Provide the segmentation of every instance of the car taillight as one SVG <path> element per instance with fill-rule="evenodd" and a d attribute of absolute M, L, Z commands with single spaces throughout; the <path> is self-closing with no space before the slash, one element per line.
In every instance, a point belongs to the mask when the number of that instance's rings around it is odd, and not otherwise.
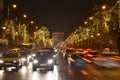
<path fill-rule="evenodd" d="M 92 61 L 88 59 L 83 57 L 82 59 L 87 62 L 89 63 L 93 62 Z"/>
<path fill-rule="evenodd" d="M 115 59 L 114 57 L 109 59 L 113 60 L 120 61 L 120 58 L 116 58 Z"/>
<path fill-rule="evenodd" d="M 98 60 L 106 61 L 106 59 L 99 57 L 97 57 L 97 61 Z"/>

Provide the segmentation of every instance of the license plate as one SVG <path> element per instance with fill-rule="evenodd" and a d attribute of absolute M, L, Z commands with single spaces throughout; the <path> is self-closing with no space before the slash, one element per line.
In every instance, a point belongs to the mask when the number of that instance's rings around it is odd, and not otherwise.
<path fill-rule="evenodd" d="M 46 64 L 40 64 L 40 66 L 46 66 Z"/>
<path fill-rule="evenodd" d="M 11 65 L 13 63 L 4 63 L 7 65 Z"/>

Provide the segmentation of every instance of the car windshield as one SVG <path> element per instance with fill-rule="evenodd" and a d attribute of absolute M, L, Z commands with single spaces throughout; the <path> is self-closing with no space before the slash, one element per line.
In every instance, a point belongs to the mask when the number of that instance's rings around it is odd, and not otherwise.
<path fill-rule="evenodd" d="M 50 53 L 54 53 L 54 49 L 52 48 L 41 48 L 41 50 L 46 50 L 52 52 Z"/>
<path fill-rule="evenodd" d="M 51 57 L 53 55 L 49 52 L 37 52 L 37 57 Z"/>
<path fill-rule="evenodd" d="M 18 54 L 3 54 L 3 58 L 14 58 L 18 57 Z"/>

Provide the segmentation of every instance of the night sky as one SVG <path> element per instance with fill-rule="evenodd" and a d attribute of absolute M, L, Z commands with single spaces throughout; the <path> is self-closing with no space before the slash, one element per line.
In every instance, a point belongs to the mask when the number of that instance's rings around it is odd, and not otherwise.
<path fill-rule="evenodd" d="M 93 12 L 92 9 L 98 2 L 100 0 L 5 0 L 8 1 L 15 1 L 18 5 L 21 11 L 23 11 L 25 13 L 29 14 L 29 17 L 35 21 L 35 23 L 41 27 L 43 25 L 44 25 L 49 28 L 50 31 L 53 32 L 61 31 L 65 33 L 65 35 L 67 35 L 74 31 L 77 27 L 81 25 L 86 19 L 87 18 L 92 15 Z M 10 2 L 9 3 L 10 5 Z"/>

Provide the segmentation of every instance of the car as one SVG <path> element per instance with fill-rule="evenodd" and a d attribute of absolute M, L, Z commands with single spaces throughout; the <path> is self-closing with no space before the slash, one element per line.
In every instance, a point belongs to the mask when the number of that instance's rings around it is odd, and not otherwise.
<path fill-rule="evenodd" d="M 63 53 L 63 56 L 65 60 L 67 60 L 69 56 L 72 56 L 70 55 L 75 53 L 75 48 L 66 48 L 65 53 Z"/>
<path fill-rule="evenodd" d="M 49 51 L 52 56 L 53 54 L 53 59 L 55 63 L 55 65 L 57 65 L 57 61 L 56 56 L 57 58 L 57 53 L 56 53 L 54 48 L 52 47 L 43 47 L 38 50 L 44 50 L 42 51 L 47 50 Z M 34 53 L 33 55 L 35 55 Z"/>
<path fill-rule="evenodd" d="M 87 59 L 81 54 L 70 54 L 72 55 L 68 57 L 68 63 L 70 66 L 71 67 L 84 67 L 84 68 L 88 67 L 88 66 L 91 61 L 90 62 L 90 59 L 88 63 L 88 59 Z"/>
<path fill-rule="evenodd" d="M 19 68 L 23 67 L 22 66 L 22 60 L 19 52 L 13 51 L 14 50 L 9 50 L 3 53 L 1 58 L 0 59 L 0 66 L 1 70 L 3 67 L 5 71 L 7 67 L 15 67 L 18 72 Z"/>
<path fill-rule="evenodd" d="M 28 64 L 27 55 L 24 51 L 22 51 L 20 52 L 22 61 L 22 65 L 25 66 Z"/>
<path fill-rule="evenodd" d="M 95 57 L 99 55 L 101 53 L 97 50 L 87 49 L 85 49 L 83 53 L 84 53 L 84 57 L 89 58 L 89 59 Z"/>
<path fill-rule="evenodd" d="M 39 50 L 38 52 L 37 50 L 35 57 L 34 55 L 33 64 L 33 71 L 36 71 L 38 67 L 39 68 L 49 69 L 53 70 L 54 68 L 54 66 L 55 62 L 53 53 L 50 52 L 52 51 L 46 50 Z"/>

